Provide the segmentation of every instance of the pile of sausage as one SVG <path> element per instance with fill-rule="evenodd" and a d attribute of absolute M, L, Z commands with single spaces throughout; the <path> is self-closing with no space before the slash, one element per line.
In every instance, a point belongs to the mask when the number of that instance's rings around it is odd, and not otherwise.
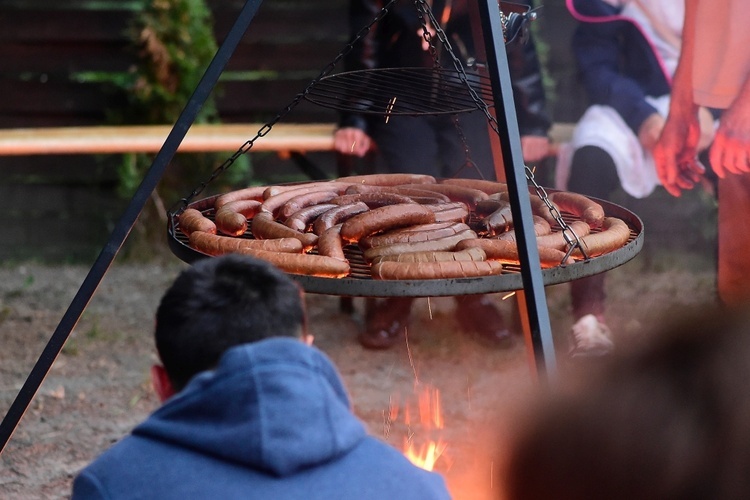
<path fill-rule="evenodd" d="M 189 239 L 189 245 L 198 252 L 214 256 L 232 252 L 248 254 L 269 261 L 287 273 L 336 278 L 349 276 L 350 268 L 344 249 L 348 245 L 358 245 L 375 279 L 437 279 L 487 276 L 501 273 L 503 264 L 517 264 L 519 260 L 506 184 L 500 182 L 464 179 L 440 179 L 420 174 L 374 174 L 343 177 L 329 181 L 250 187 L 215 197 L 213 221 L 195 208 L 187 208 L 180 214 L 178 227 Z M 547 200 L 560 211 L 572 214 L 578 218 L 569 225 L 579 238 L 587 257 L 596 257 L 626 245 L 630 235 L 628 225 L 618 218 L 606 217 L 601 205 L 584 196 L 569 192 L 552 192 Z M 565 260 L 568 242 L 562 232 L 551 230 L 558 225 L 547 206 L 538 196 L 531 196 L 534 224 L 542 268 L 554 267 L 584 257 L 578 248 Z M 249 229 L 253 238 L 240 238 Z"/>

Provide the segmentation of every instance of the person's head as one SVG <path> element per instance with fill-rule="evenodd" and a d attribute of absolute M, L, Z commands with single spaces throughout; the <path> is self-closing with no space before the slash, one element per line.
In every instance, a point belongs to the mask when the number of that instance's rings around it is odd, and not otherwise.
<path fill-rule="evenodd" d="M 565 383 L 523 416 L 526 420 L 501 453 L 506 462 L 502 479 L 507 500 L 608 498 L 613 499 L 715 499 L 750 498 L 750 319 L 749 315 L 734 316 L 725 311 L 691 318 L 657 336 L 646 347 L 618 357 L 586 374 L 587 378 L 571 387 Z"/>
<path fill-rule="evenodd" d="M 163 367 L 155 367 L 154 379 L 157 390 L 163 399 L 182 389 L 192 377 L 200 372 L 214 368 L 225 351 L 234 346 L 279 336 L 296 337 L 306 340 L 306 319 L 301 289 L 293 280 L 276 268 L 261 260 L 241 255 L 227 255 L 199 260 L 180 274 L 163 296 L 156 312 L 155 344 Z M 158 387 L 166 383 L 167 387 Z"/>

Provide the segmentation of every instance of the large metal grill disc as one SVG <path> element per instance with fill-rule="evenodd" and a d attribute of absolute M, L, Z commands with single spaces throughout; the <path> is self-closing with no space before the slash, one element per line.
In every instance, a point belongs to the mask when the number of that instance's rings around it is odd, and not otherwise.
<path fill-rule="evenodd" d="M 350 245 L 344 249 L 352 269 L 350 275 L 339 279 L 290 274 L 307 292 L 340 296 L 369 297 L 407 296 L 416 297 L 447 296 L 512 291 L 524 289 L 519 266 L 506 265 L 501 275 L 485 277 L 423 280 L 376 280 L 371 278 L 369 266 L 356 246 Z M 643 223 L 637 215 L 618 205 L 601 200 L 592 198 L 603 206 L 606 215 L 620 218 L 629 225 L 631 233 L 629 241 L 621 248 L 601 256 L 541 271 L 545 286 L 572 281 L 613 269 L 633 259 L 643 247 Z M 177 257 L 188 263 L 210 256 L 197 251 L 188 245 L 187 238 L 179 229 L 178 223 L 171 217 L 168 226 L 168 240 L 170 248 Z M 203 212 L 206 217 L 214 219 L 214 196 L 193 202 L 189 206 Z M 567 222 L 575 220 L 570 214 L 562 213 Z M 242 238 L 253 238 L 249 230 Z"/>

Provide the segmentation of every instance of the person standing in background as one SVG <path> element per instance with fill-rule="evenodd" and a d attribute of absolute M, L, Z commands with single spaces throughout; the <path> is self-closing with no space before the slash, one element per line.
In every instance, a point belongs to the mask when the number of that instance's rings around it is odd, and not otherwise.
<path fill-rule="evenodd" d="M 652 154 L 653 149 L 665 123 L 669 105 L 672 80 L 679 59 L 684 12 L 684 0 L 569 0 L 567 4 L 570 13 L 578 22 L 572 41 L 572 49 L 590 105 L 576 126 L 572 138 L 558 158 L 555 187 L 606 200 L 620 187 L 629 195 L 639 199 L 649 196 L 660 183 Z M 609 332 L 605 318 L 605 274 L 587 277 L 570 283 L 572 308 L 575 323 L 572 330 L 574 338 L 584 335 L 586 329 L 598 329 Z M 699 109 L 700 123 L 699 151 L 704 151 L 713 140 L 714 118 L 706 107 Z"/>
<path fill-rule="evenodd" d="M 682 49 L 674 81 L 673 95 L 666 123 L 653 152 L 660 180 L 670 194 L 678 197 L 682 190 L 691 189 L 707 171 L 698 158 L 700 140 L 699 113 L 700 105 L 724 109 L 709 156 L 710 167 L 718 177 L 718 294 L 721 301 L 730 305 L 744 302 L 750 295 L 750 258 L 746 257 L 750 244 L 750 177 L 750 94 L 750 31 L 746 22 L 750 17 L 750 3 L 745 0 L 686 0 Z"/>
<path fill-rule="evenodd" d="M 483 112 L 477 111 L 452 115 L 390 116 L 387 122 L 382 117 L 348 112 L 342 114 L 334 138 L 336 150 L 342 154 L 363 156 L 375 146 L 382 157 L 387 171 L 426 174 L 441 178 L 457 177 L 496 179 L 487 119 Z M 435 65 L 435 56 L 443 67 L 452 68 L 452 59 L 446 56 L 435 35 L 431 36 L 436 45 L 434 54 L 425 38 L 424 29 L 413 0 L 398 0 L 391 9 L 350 52 L 345 60 L 345 69 L 349 71 L 409 67 L 431 67 Z M 536 163 L 549 155 L 549 141 L 547 136 L 551 123 L 547 111 L 541 71 L 533 39 L 524 44 L 508 48 L 508 57 L 524 160 L 528 164 Z M 470 79 L 484 61 L 477 60 L 468 0 L 432 0 L 429 4 L 455 54 L 462 62 Z M 360 343 L 367 348 L 388 348 L 399 340 L 408 321 L 413 298 L 393 297 L 382 301 L 366 311 L 366 327 L 359 337 Z M 500 312 L 487 296 L 479 295 L 457 296 L 457 319 L 462 329 L 494 345 L 507 345 L 511 335 Z M 351 0 L 349 13 L 351 33 L 356 33 L 371 22 L 386 4 L 384 0 Z M 531 7 L 531 0 L 519 2 Z M 467 162 L 467 147 L 472 162 Z"/>

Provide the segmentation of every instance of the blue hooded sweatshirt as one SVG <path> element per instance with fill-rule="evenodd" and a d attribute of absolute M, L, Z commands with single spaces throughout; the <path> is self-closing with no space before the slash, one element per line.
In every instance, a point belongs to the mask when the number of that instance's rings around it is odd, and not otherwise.
<path fill-rule="evenodd" d="M 396 449 L 367 434 L 362 424 L 352 413 L 344 386 L 332 363 L 322 352 L 295 339 L 275 338 L 233 348 L 226 352 L 215 370 L 199 374 L 178 394 L 171 398 L 128 436 L 101 455 L 74 480 L 73 500 L 94 498 L 193 499 L 434 499 L 449 498 L 443 477 L 414 466 Z"/>

